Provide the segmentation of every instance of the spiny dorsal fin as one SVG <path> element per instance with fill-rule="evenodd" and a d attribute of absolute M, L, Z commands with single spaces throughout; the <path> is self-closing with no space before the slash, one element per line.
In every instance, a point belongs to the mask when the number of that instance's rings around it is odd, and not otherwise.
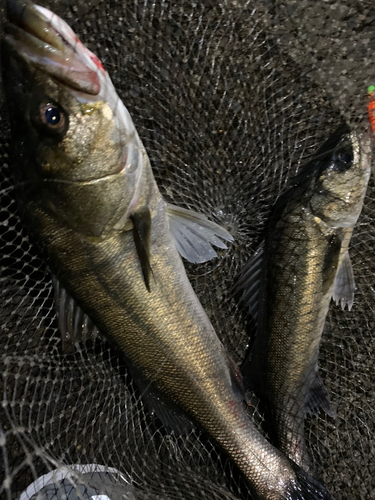
<path fill-rule="evenodd" d="M 94 339 L 99 336 L 99 332 L 97 328 L 86 314 L 82 310 L 76 302 L 68 293 L 56 277 L 53 277 L 53 282 L 55 297 L 55 306 L 58 319 L 58 325 L 62 342 L 62 349 L 64 353 L 71 353 L 75 351 L 77 343 L 81 342 L 85 343 L 88 339 Z"/>
<path fill-rule="evenodd" d="M 243 291 L 240 301 L 247 307 L 249 315 L 251 315 L 256 322 L 258 316 L 259 300 L 259 296 L 261 280 L 261 274 L 263 266 L 264 254 L 264 244 L 262 244 L 255 252 L 239 273 L 235 279 L 235 283 L 232 290 L 235 293 Z"/>
<path fill-rule="evenodd" d="M 256 334 L 255 341 L 250 352 L 241 367 L 241 371 L 243 378 L 243 385 L 246 391 L 255 389 L 259 382 L 259 374 L 254 362 L 257 356 L 257 349 L 258 321 L 260 301 L 260 296 L 261 280 L 264 261 L 264 241 L 251 257 L 236 277 L 232 292 L 235 293 L 242 291 L 240 302 L 244 304 L 248 312 L 248 316 L 252 318 Z"/>
<path fill-rule="evenodd" d="M 133 234 L 136 248 L 140 262 L 143 276 L 147 290 L 150 292 L 150 276 L 152 273 L 150 262 L 150 248 L 151 226 L 151 213 L 149 207 L 142 207 L 132 213 L 130 217 L 133 223 Z"/>

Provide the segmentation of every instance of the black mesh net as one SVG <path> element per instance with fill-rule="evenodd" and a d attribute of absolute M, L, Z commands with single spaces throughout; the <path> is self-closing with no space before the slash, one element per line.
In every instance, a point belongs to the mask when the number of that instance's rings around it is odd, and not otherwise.
<path fill-rule="evenodd" d="M 41 2 L 69 22 L 82 41 L 102 60 L 133 119 L 150 158 L 158 185 L 167 201 L 202 212 L 229 230 L 236 241 L 215 260 L 203 265 L 187 265 L 189 278 L 224 345 L 238 364 L 245 358 L 249 342 L 245 315 L 229 292 L 235 275 L 258 246 L 272 206 L 291 178 L 343 119 L 358 124 L 365 120 L 367 87 L 375 82 L 372 54 L 375 48 L 375 12 L 372 2 L 238 1 L 88 0 L 79 4 L 74 0 Z M 9 156 L 10 135 L 4 99 L 0 94 L 0 194 L 0 295 L 0 497 L 15 500 L 35 479 L 66 464 L 99 464 L 117 469 L 123 476 L 116 498 L 143 499 L 230 499 L 245 498 L 248 489 L 228 459 L 197 429 L 180 438 L 166 432 L 145 406 L 119 355 L 103 340 L 90 341 L 74 354 L 62 354 L 50 275 L 17 215 Z M 364 205 L 351 242 L 351 255 L 357 288 L 352 312 L 331 304 L 320 351 L 320 370 L 338 417 L 316 416 L 307 419 L 306 436 L 313 459 L 328 490 L 338 499 L 375 499 L 374 278 L 373 246 L 375 227 L 374 183 L 371 179 Z M 73 491 L 78 498 L 90 498 L 91 487 L 82 472 L 71 477 L 65 496 Z M 61 498 L 65 487 L 60 481 L 48 498 Z M 262 418 L 255 404 L 248 411 L 258 424 Z"/>

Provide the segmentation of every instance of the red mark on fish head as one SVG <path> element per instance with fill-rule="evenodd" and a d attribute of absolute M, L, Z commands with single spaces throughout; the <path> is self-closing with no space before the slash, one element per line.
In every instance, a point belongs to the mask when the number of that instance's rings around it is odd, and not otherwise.
<path fill-rule="evenodd" d="M 103 72 L 105 72 L 105 69 L 101 61 L 100 61 L 98 57 L 93 54 L 90 54 L 90 57 L 91 59 L 99 69 Z"/>

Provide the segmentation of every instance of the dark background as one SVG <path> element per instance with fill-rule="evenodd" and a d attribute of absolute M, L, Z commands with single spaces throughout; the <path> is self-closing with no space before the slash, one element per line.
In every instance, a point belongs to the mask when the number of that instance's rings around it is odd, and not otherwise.
<path fill-rule="evenodd" d="M 289 180 L 344 118 L 354 127 L 364 125 L 368 86 L 375 83 L 374 57 L 375 41 L 375 14 L 372 2 L 256 2 L 112 1 L 62 1 L 40 2 L 66 19 L 86 45 L 101 58 L 131 115 L 148 152 L 160 189 L 168 201 L 200 211 L 229 229 L 236 240 L 217 260 L 202 266 L 187 266 L 191 281 L 224 344 L 239 364 L 247 353 L 250 327 L 229 292 L 234 276 L 255 249 L 264 234 L 271 207 Z M 176 438 L 167 434 L 146 410 L 119 357 L 100 339 L 69 356 L 62 355 L 57 329 L 50 278 L 43 263 L 18 218 L 13 193 L 9 155 L 9 132 L 4 97 L 0 92 L 0 205 L 0 339 L 1 371 L 0 446 L 4 459 L 0 474 L 0 495 L 14 499 L 37 477 L 63 463 L 101 463 L 120 469 L 136 486 L 137 499 L 148 493 L 166 498 L 240 498 L 247 490 L 230 464 L 198 431 Z M 307 420 L 307 439 L 321 476 L 336 499 L 375 499 L 374 394 L 374 289 L 375 285 L 374 240 L 374 185 L 371 179 L 365 205 L 353 237 L 350 251 L 357 285 L 355 303 L 350 313 L 331 304 L 321 348 L 320 370 L 337 413 L 336 420 L 321 415 Z M 256 402 L 251 416 L 260 423 Z M 4 18 L 3 0 L 0 4 L 0 19 Z"/>

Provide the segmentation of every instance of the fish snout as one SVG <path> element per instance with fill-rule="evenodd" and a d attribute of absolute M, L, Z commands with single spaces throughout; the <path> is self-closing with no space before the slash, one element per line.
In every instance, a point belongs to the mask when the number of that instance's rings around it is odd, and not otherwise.
<path fill-rule="evenodd" d="M 29 0 L 6 0 L 6 22 L 4 28 L 4 41 L 16 51 L 29 65 L 33 66 L 64 85 L 68 88 L 90 95 L 98 95 L 101 89 L 101 85 L 98 71 L 104 71 L 90 51 L 86 49 L 67 23 L 47 9 L 37 6 Z"/>

